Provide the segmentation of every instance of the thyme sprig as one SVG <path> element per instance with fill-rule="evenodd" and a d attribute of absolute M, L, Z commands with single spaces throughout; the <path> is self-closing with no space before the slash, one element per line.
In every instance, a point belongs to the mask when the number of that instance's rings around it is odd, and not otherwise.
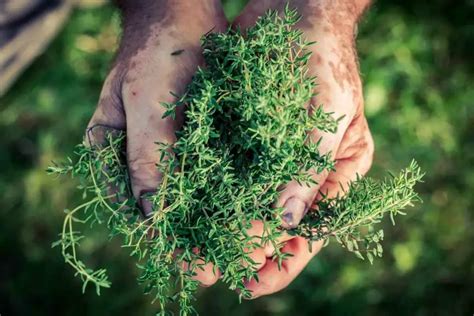
<path fill-rule="evenodd" d="M 126 166 L 124 133 L 106 134 L 105 142 L 90 146 L 78 145 L 74 159 L 61 166 L 55 165 L 48 170 L 56 174 L 69 174 L 79 179 L 86 203 L 66 212 L 63 230 L 56 245 L 61 247 L 66 263 L 70 264 L 84 282 L 84 288 L 92 282 L 98 290 L 111 286 L 103 269 L 92 271 L 79 259 L 77 247 L 84 236 L 73 227 L 75 223 L 106 223 L 112 236 L 121 235 L 124 245 L 137 259 L 141 274 L 139 281 L 161 306 L 161 314 L 165 315 L 167 303 L 178 302 L 181 316 L 196 313 L 191 302 L 199 283 L 191 278 L 206 263 L 211 262 L 222 274 L 222 280 L 233 290 L 238 289 L 241 297 L 250 296 L 243 281 L 258 277 L 249 254 L 263 243 L 272 243 L 276 249 L 275 258 L 279 263 L 289 255 L 279 251 L 278 239 L 281 235 L 281 209 L 272 207 L 282 185 L 292 180 L 308 184 L 314 183 L 309 173 L 334 170 L 334 163 L 329 154 L 319 153 L 318 144 L 309 141 L 308 134 L 313 128 L 335 133 L 338 120 L 318 106 L 305 107 L 314 96 L 315 78 L 308 77 L 309 42 L 303 40 L 301 31 L 293 27 L 299 19 L 297 13 L 287 8 L 282 16 L 270 11 L 243 34 L 239 29 L 220 34 L 205 34 L 202 43 L 206 67 L 197 71 L 185 94 L 172 104 L 165 104 L 167 116 L 173 116 L 177 107 L 185 107 L 184 127 L 177 132 L 177 143 L 158 145 L 162 160 L 156 166 L 163 174 L 163 180 L 155 192 L 146 196 L 155 206 L 151 217 L 144 219 L 131 192 L 130 181 Z M 412 187 L 423 178 L 419 168 L 414 161 L 405 171 L 382 182 L 363 177 L 351 184 L 346 195 L 322 200 L 291 233 L 304 236 L 311 240 L 327 240 L 331 237 L 361 258 L 366 257 L 371 261 L 382 254 L 383 231 L 374 229 L 386 213 L 393 217 L 419 198 Z M 247 234 L 253 220 L 265 222 L 265 235 L 259 240 Z"/>

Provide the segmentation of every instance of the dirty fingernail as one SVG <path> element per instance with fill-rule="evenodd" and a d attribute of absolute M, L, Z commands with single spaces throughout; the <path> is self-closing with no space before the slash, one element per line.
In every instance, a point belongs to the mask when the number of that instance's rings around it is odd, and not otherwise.
<path fill-rule="evenodd" d="M 296 228 L 299 223 L 306 213 L 308 208 L 304 202 L 298 198 L 294 197 L 288 199 L 284 205 L 284 211 L 282 216 L 284 223 L 285 228 Z"/>
<path fill-rule="evenodd" d="M 140 193 L 139 206 L 141 210 L 144 217 L 147 218 L 151 216 L 153 212 L 153 202 L 151 201 L 151 197 L 155 192 L 151 190 L 141 190 Z"/>
<path fill-rule="evenodd" d="M 102 146 L 106 142 L 106 138 L 109 134 L 115 137 L 119 135 L 122 129 L 112 126 L 101 124 L 96 124 L 91 126 L 86 129 L 86 137 L 85 141 L 87 146 Z"/>
<path fill-rule="evenodd" d="M 140 199 L 140 205 L 143 215 L 148 218 L 149 217 L 151 216 L 153 209 L 153 205 L 151 201 L 144 197 Z"/>

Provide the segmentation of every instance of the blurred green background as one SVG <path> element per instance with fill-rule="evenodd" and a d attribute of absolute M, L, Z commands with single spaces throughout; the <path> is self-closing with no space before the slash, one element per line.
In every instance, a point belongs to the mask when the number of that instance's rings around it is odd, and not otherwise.
<path fill-rule="evenodd" d="M 381 177 L 388 170 L 398 171 L 415 157 L 426 173 L 425 182 L 417 188 L 425 200 L 394 226 L 386 222 L 385 255 L 371 266 L 336 247 L 327 247 L 287 289 L 275 295 L 239 304 L 237 296 L 220 285 L 199 292 L 197 306 L 202 315 L 449 315 L 472 315 L 474 310 L 474 65 L 472 52 L 474 40 L 474 2 L 442 0 L 424 1 L 381 0 L 376 2 L 359 26 L 358 48 L 366 102 L 366 112 L 376 145 L 375 163 L 370 175 Z M 156 310 L 135 280 L 137 275 L 133 262 L 117 241 L 107 242 L 104 231 L 95 231 L 81 246 L 83 257 L 88 257 L 90 264 L 108 268 L 113 285 L 98 298 L 92 290 L 81 295 L 81 283 L 64 263 L 58 249 L 51 249 L 51 242 L 56 239 L 62 222 L 64 208 L 80 200 L 72 180 L 49 178 L 44 171 L 50 162 L 67 156 L 81 139 L 83 131 L 92 113 L 116 46 L 120 27 L 118 12 L 109 4 L 97 6 L 83 6 L 76 9 L 59 36 L 22 76 L 0 103 L 0 315 L 152 315 Z M 224 2 L 227 15 L 234 17 L 246 1 L 229 0 Z"/>

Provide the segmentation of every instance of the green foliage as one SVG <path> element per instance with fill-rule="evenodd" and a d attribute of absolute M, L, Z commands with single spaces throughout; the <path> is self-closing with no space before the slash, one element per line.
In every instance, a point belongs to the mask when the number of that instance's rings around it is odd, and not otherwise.
<path fill-rule="evenodd" d="M 394 216 L 401 214 L 406 215 L 402 210 L 408 206 L 412 206 L 413 201 L 418 200 L 418 196 L 413 189 L 423 176 L 414 160 L 409 167 L 396 176 L 391 175 L 389 179 L 379 183 L 370 178 L 363 178 L 351 183 L 344 198 L 324 199 L 318 203 L 318 209 L 307 215 L 296 231 L 298 235 L 304 236 L 310 240 L 326 240 L 332 236 L 344 247 L 351 252 L 355 253 L 359 258 L 364 259 L 363 253 L 372 264 L 374 257 L 382 257 L 383 249 L 381 243 L 385 234 L 382 229 L 375 230 L 375 225 L 379 223 L 384 216 L 388 214 L 393 224 L 395 224 Z M 360 228 L 365 228 L 362 234 Z"/>
<path fill-rule="evenodd" d="M 320 108 L 311 106 L 311 115 L 304 106 L 313 96 L 316 79 L 307 77 L 308 43 L 302 40 L 301 32 L 292 28 L 298 19 L 295 11 L 287 10 L 283 18 L 271 11 L 243 36 L 239 30 L 230 30 L 224 34 L 207 34 L 202 41 L 207 68 L 198 70 L 186 93 L 174 104 L 166 104 L 168 109 L 165 115 L 174 115 L 176 107 L 186 106 L 184 127 L 177 133 L 178 140 L 174 145 L 159 144 L 162 157 L 158 167 L 163 174 L 162 182 L 156 192 L 147 196 L 154 206 L 154 213 L 144 220 L 132 195 L 125 161 L 124 134 L 108 134 L 103 144 L 77 146 L 75 160 L 49 169 L 49 173 L 62 174 L 69 173 L 80 180 L 86 202 L 67 212 L 60 239 L 55 245 L 61 247 L 65 261 L 73 267 L 85 285 L 93 283 L 98 293 L 110 284 L 103 269 L 92 271 L 78 258 L 77 247 L 84 236 L 73 227 L 73 223 L 106 223 L 112 236 L 121 235 L 124 244 L 137 259 L 142 273 L 139 280 L 159 304 L 163 314 L 168 302 L 178 302 L 181 315 L 196 313 L 191 302 L 199 283 L 191 278 L 203 264 L 210 262 L 222 273 L 222 281 L 232 290 L 238 289 L 242 298 L 250 295 L 243 282 L 256 277 L 255 264 L 249 256 L 250 252 L 263 243 L 273 244 L 277 250 L 273 259 L 281 262 L 287 255 L 279 251 L 278 238 L 281 234 L 281 209 L 272 207 L 282 185 L 294 179 L 306 185 L 313 183 L 309 173 L 335 169 L 331 157 L 318 151 L 319 142 L 311 142 L 307 135 L 315 127 L 321 131 L 334 132 L 338 121 Z M 289 233 L 305 236 L 310 240 L 328 240 L 331 236 L 350 251 L 372 262 L 374 257 L 382 255 L 383 230 L 374 228 L 387 213 L 392 219 L 418 198 L 412 187 L 423 178 L 419 167 L 413 162 L 405 171 L 380 183 L 368 178 L 360 179 L 351 184 L 346 195 L 321 201 L 315 210 L 311 210 L 301 225 Z M 265 235 L 259 240 L 246 233 L 254 219 L 265 222 Z"/>

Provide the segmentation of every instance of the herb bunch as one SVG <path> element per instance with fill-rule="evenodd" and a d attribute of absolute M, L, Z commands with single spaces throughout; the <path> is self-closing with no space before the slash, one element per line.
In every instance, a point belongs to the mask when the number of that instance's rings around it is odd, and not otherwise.
<path fill-rule="evenodd" d="M 101 288 L 111 286 L 104 269 L 90 270 L 78 257 L 78 246 L 84 235 L 74 227 L 76 223 L 105 223 L 113 236 L 121 235 L 124 244 L 137 259 L 141 274 L 139 280 L 159 303 L 163 315 L 169 302 L 178 302 L 181 315 L 193 314 L 192 300 L 199 283 L 191 278 L 205 264 L 211 262 L 222 274 L 222 280 L 233 290 L 238 289 L 241 297 L 250 296 L 243 281 L 258 277 L 249 254 L 264 243 L 273 244 L 276 250 L 274 257 L 279 263 L 289 255 L 279 251 L 278 237 L 283 234 L 280 227 L 282 210 L 273 206 L 283 184 L 293 180 L 309 185 L 314 182 L 310 176 L 310 171 L 334 170 L 334 163 L 329 154 L 320 154 L 317 142 L 309 140 L 309 132 L 315 128 L 332 133 L 337 129 L 337 120 L 317 106 L 304 107 L 314 97 L 315 79 L 308 76 L 309 42 L 303 41 L 301 31 L 293 27 L 299 19 L 297 13 L 287 8 L 282 16 L 270 11 L 244 34 L 239 30 L 230 30 L 226 33 L 205 35 L 202 42 L 206 68 L 197 71 L 185 94 L 172 104 L 166 104 L 166 116 L 173 116 L 177 107 L 185 107 L 184 127 L 177 133 L 177 143 L 157 145 L 162 157 L 157 166 L 164 176 L 155 193 L 146 196 L 155 206 L 151 217 L 143 218 L 132 194 L 125 156 L 125 133 L 107 133 L 103 144 L 77 146 L 74 160 L 69 159 L 67 163 L 50 167 L 49 172 L 57 174 L 69 174 L 79 179 L 86 203 L 67 211 L 60 239 L 53 245 L 60 246 L 66 262 L 73 267 L 86 286 L 93 283 L 98 294 Z M 414 162 L 398 175 L 380 182 L 365 177 L 353 182 L 344 196 L 322 200 L 291 233 L 304 236 L 311 240 L 326 240 L 333 236 L 341 245 L 362 258 L 366 257 L 371 261 L 382 254 L 383 231 L 374 229 L 386 213 L 392 218 L 418 198 L 412 187 L 423 178 L 419 168 Z M 265 233 L 260 239 L 246 234 L 253 220 L 263 220 Z"/>

